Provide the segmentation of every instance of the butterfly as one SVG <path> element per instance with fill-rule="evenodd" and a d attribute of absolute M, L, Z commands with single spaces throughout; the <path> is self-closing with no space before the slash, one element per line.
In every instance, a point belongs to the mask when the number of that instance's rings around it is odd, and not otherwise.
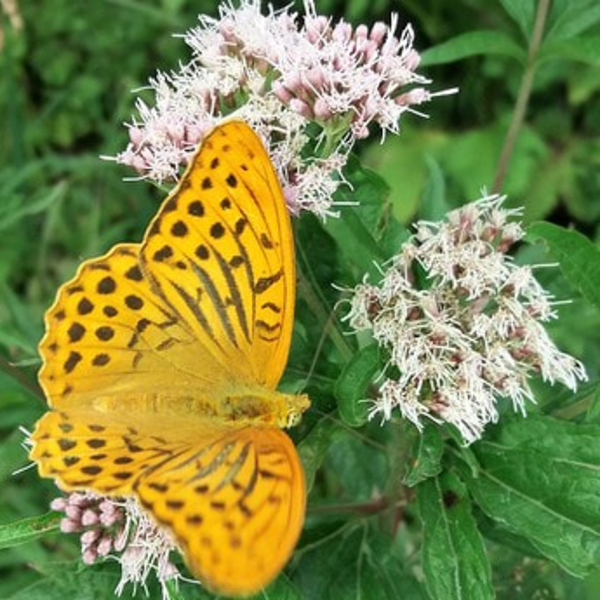
<path fill-rule="evenodd" d="M 211 591 L 231 595 L 248 595 L 261 589 L 276 577 L 291 556 L 304 521 L 306 497 L 304 475 L 296 448 L 283 429 L 296 424 L 309 405 L 308 397 L 275 391 L 287 362 L 292 331 L 295 295 L 294 253 L 290 219 L 279 182 L 263 144 L 248 124 L 232 120 L 215 128 L 204 139 L 177 186 L 165 200 L 139 244 L 118 244 L 104 256 L 83 262 L 74 278 L 59 289 L 55 302 L 45 315 L 46 333 L 39 346 L 43 364 L 38 377 L 51 409 L 35 424 L 31 454 L 41 476 L 53 478 L 64 491 L 89 490 L 108 496 L 134 496 L 156 521 L 171 532 L 192 571 Z"/>

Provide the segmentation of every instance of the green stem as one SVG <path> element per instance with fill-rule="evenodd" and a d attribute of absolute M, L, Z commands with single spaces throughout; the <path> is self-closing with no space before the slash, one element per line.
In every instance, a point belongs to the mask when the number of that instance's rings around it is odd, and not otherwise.
<path fill-rule="evenodd" d="M 508 171 L 508 167 L 512 156 L 518 135 L 523 125 L 532 88 L 536 69 L 538 52 L 542 41 L 545 25 L 549 9 L 550 0 L 539 0 L 533 31 L 530 41 L 526 65 L 518 96 L 516 100 L 511 122 L 505 138 L 492 188 L 493 193 L 497 193 L 501 190 Z"/>
<path fill-rule="evenodd" d="M 314 505 L 309 505 L 308 512 L 311 515 L 338 514 L 357 514 L 367 516 L 377 514 L 389 509 L 392 505 L 388 497 L 383 496 L 370 501 L 359 503 L 330 504 Z M 396 503 L 392 507 L 399 507 L 400 503 Z M 407 505 L 404 502 L 402 506 Z"/>

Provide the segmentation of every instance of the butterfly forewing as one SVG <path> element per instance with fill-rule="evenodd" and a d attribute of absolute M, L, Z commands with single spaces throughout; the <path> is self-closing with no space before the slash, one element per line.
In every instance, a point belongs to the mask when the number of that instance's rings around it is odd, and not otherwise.
<path fill-rule="evenodd" d="M 39 347 L 44 362 L 39 377 L 50 403 L 57 407 L 80 403 L 103 396 L 120 395 L 124 401 L 130 394 L 173 395 L 194 389 L 208 388 L 214 393 L 226 364 L 207 354 L 193 332 L 163 301 L 153 290 L 139 262 L 139 245 L 118 245 L 103 257 L 85 262 L 73 280 L 61 288 L 54 304 L 46 315 L 47 332 Z M 199 357 L 205 366 L 203 372 L 198 369 Z"/>
<path fill-rule="evenodd" d="M 293 248 L 289 218 L 279 183 L 264 148 L 254 132 L 242 123 L 232 122 L 219 127 L 205 139 L 178 188 L 167 199 L 149 229 L 142 247 L 142 261 L 165 305 L 182 317 L 211 355 L 224 356 L 238 365 L 236 375 L 275 388 L 286 364 L 293 319 L 295 280 L 293 261 Z"/>

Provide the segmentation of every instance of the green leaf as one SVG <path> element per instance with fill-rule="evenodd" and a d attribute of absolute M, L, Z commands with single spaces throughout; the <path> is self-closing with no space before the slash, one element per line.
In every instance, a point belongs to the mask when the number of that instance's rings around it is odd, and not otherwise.
<path fill-rule="evenodd" d="M 335 195 L 335 199 L 340 205 L 340 218 L 328 218 L 322 226 L 334 240 L 348 262 L 358 268 L 361 274 L 368 273 L 377 278 L 378 272 L 373 261 L 383 262 L 386 257 L 379 246 L 377 234 L 382 225 L 385 206 L 385 199 L 389 193 L 389 186 L 376 172 L 363 166 L 355 156 L 352 154 L 344 170 L 349 186 L 340 186 Z"/>
<path fill-rule="evenodd" d="M 540 53 L 540 59 L 554 59 L 559 58 L 572 60 L 584 63 L 592 66 L 596 66 L 600 65 L 600 36 L 592 36 L 578 37 L 546 44 L 543 47 Z"/>
<path fill-rule="evenodd" d="M 320 542 L 314 540 L 309 549 L 302 552 L 295 578 L 305 600 L 396 600 L 401 599 L 426 600 L 426 595 L 412 576 L 402 568 L 402 564 L 391 552 L 391 539 L 371 532 L 366 525 L 352 523 L 340 528 Z"/>
<path fill-rule="evenodd" d="M 428 424 L 416 438 L 411 451 L 411 457 L 407 466 L 407 471 L 404 480 L 405 485 L 412 487 L 428 478 L 437 476 L 442 470 L 441 460 L 444 452 L 444 443 L 438 428 L 434 425 Z"/>
<path fill-rule="evenodd" d="M 551 255 L 559 262 L 559 266 L 567 281 L 584 296 L 587 300 L 600 309 L 600 250 L 585 236 L 575 231 L 566 229 L 554 224 L 543 222 L 532 224 L 527 230 L 527 241 L 534 241 L 541 238 L 547 245 Z"/>
<path fill-rule="evenodd" d="M 358 351 L 347 364 L 336 382 L 334 392 L 337 399 L 339 412 L 343 421 L 354 427 L 362 425 L 368 420 L 368 389 L 380 367 L 379 348 L 378 344 L 372 344 Z"/>
<path fill-rule="evenodd" d="M 329 218 L 323 225 L 326 232 L 333 237 L 348 262 L 354 265 L 362 273 L 368 273 L 373 280 L 377 280 L 380 274 L 374 262 L 382 263 L 385 257 L 379 248 L 376 240 L 359 215 L 360 208 L 350 207 L 343 207 L 340 218 Z"/>
<path fill-rule="evenodd" d="M 425 51 L 422 55 L 422 65 L 426 66 L 443 64 L 457 61 L 469 57 L 479 55 L 499 55 L 511 57 L 524 63 L 526 56 L 526 52 L 504 33 L 490 30 L 481 30 L 462 34 Z"/>
<path fill-rule="evenodd" d="M 340 433 L 344 431 L 339 423 L 332 418 L 324 417 L 317 423 L 306 437 L 302 440 L 298 446 L 298 450 L 305 472 L 307 490 L 310 491 L 314 482 L 314 478 L 317 470 L 320 466 L 332 442 Z"/>
<path fill-rule="evenodd" d="M 537 3 L 532 1 L 514 0 L 500 0 L 505 10 L 508 14 L 519 26 L 523 35 L 524 40 L 528 41 L 533 29 L 534 19 L 534 13 Z"/>
<path fill-rule="evenodd" d="M 49 512 L 41 516 L 28 518 L 8 524 L 0 525 L 0 549 L 8 548 L 25 543 L 43 536 L 49 532 L 59 531 L 60 514 L 53 512 Z"/>
<path fill-rule="evenodd" d="M 555 40 L 573 38 L 576 36 L 580 37 L 582 33 L 596 25 L 600 20 L 600 6 L 596 0 L 554 0 L 551 4 L 551 11 L 548 20 L 547 29 L 545 40 Z"/>
<path fill-rule="evenodd" d="M 600 423 L 600 386 L 597 386 L 591 403 L 586 415 L 586 421 L 592 423 Z"/>
<path fill-rule="evenodd" d="M 302 596 L 299 590 L 286 574 L 282 573 L 276 580 L 260 592 L 250 597 L 248 600 L 301 600 Z"/>
<path fill-rule="evenodd" d="M 600 559 L 600 446 L 600 426 L 571 423 L 540 415 L 531 415 L 526 418 L 515 418 L 504 421 L 503 427 L 496 429 L 497 437 L 492 441 L 481 441 L 472 447 L 481 465 L 476 478 L 466 468 L 461 470 L 476 501 L 488 516 L 513 532 L 527 538 L 539 552 L 557 563 L 571 574 L 582 577 L 596 567 Z"/>
<path fill-rule="evenodd" d="M 424 529 L 422 558 L 427 590 L 433 600 L 481 600 L 492 599 L 494 595 L 491 583 L 490 568 L 483 542 L 471 512 L 470 500 L 465 485 L 454 473 L 446 473 L 439 477 L 422 482 L 417 489 L 418 505 Z"/>
<path fill-rule="evenodd" d="M 452 208 L 448 203 L 446 197 L 446 186 L 443 172 L 438 162 L 431 156 L 427 156 L 426 160 L 429 173 L 427 184 L 424 191 L 419 215 L 421 219 L 429 221 L 437 221 L 443 219 Z"/>

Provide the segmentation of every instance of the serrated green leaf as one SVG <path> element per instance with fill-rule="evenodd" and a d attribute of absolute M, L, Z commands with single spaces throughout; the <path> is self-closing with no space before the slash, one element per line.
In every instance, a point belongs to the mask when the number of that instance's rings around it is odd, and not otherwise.
<path fill-rule="evenodd" d="M 425 51 L 422 56 L 422 65 L 426 66 L 443 64 L 457 61 L 469 57 L 479 55 L 501 55 L 510 57 L 525 62 L 526 52 L 509 37 L 501 32 L 489 30 L 474 31 L 459 35 L 445 42 Z"/>
<path fill-rule="evenodd" d="M 441 461 L 444 450 L 444 443 L 438 428 L 433 425 L 428 424 L 416 438 L 411 451 L 411 456 L 407 465 L 407 471 L 404 480 L 405 485 L 412 487 L 430 477 L 434 477 L 440 473 L 442 469 Z"/>
<path fill-rule="evenodd" d="M 424 481 L 417 488 L 418 505 L 424 532 L 423 536 L 422 559 L 427 590 L 433 600 L 491 600 L 494 596 L 491 581 L 490 568 L 481 536 L 472 515 L 469 497 L 465 485 L 455 474 L 447 472 L 438 477 Z"/>
<path fill-rule="evenodd" d="M 0 549 L 8 548 L 34 540 L 50 532 L 58 531 L 61 516 L 55 512 L 50 512 L 40 516 L 28 518 L 8 524 L 0 525 Z"/>
<path fill-rule="evenodd" d="M 585 236 L 575 231 L 566 229 L 554 224 L 544 222 L 540 222 L 531 225 L 527 230 L 527 240 L 532 241 L 540 239 L 546 243 L 552 256 L 557 259 L 562 273 L 572 286 L 579 291 L 590 302 L 600 309 L 600 250 Z"/>
<path fill-rule="evenodd" d="M 368 410 L 367 393 L 368 389 L 380 367 L 379 348 L 378 344 L 373 344 L 358 351 L 347 364 L 336 382 L 334 393 L 338 401 L 338 407 L 341 418 L 349 425 L 355 427 L 364 424 L 368 419 Z"/>
<path fill-rule="evenodd" d="M 401 563 L 391 552 L 389 539 L 371 532 L 366 525 L 350 524 L 338 529 L 337 533 L 324 538 L 321 543 L 313 542 L 310 551 L 303 552 L 295 576 L 297 584 L 305 600 L 396 600 L 401 599 L 426 600 L 426 595 L 412 576 L 403 569 Z"/>
<path fill-rule="evenodd" d="M 475 477 L 465 469 L 461 470 L 476 501 L 488 516 L 517 534 L 528 538 L 537 550 L 573 575 L 585 577 L 600 561 L 600 443 L 600 426 L 571 423 L 540 415 L 531 415 L 527 418 L 512 418 L 496 431 L 497 437 L 492 441 L 480 441 L 472 447 L 480 463 L 479 476 Z"/>

